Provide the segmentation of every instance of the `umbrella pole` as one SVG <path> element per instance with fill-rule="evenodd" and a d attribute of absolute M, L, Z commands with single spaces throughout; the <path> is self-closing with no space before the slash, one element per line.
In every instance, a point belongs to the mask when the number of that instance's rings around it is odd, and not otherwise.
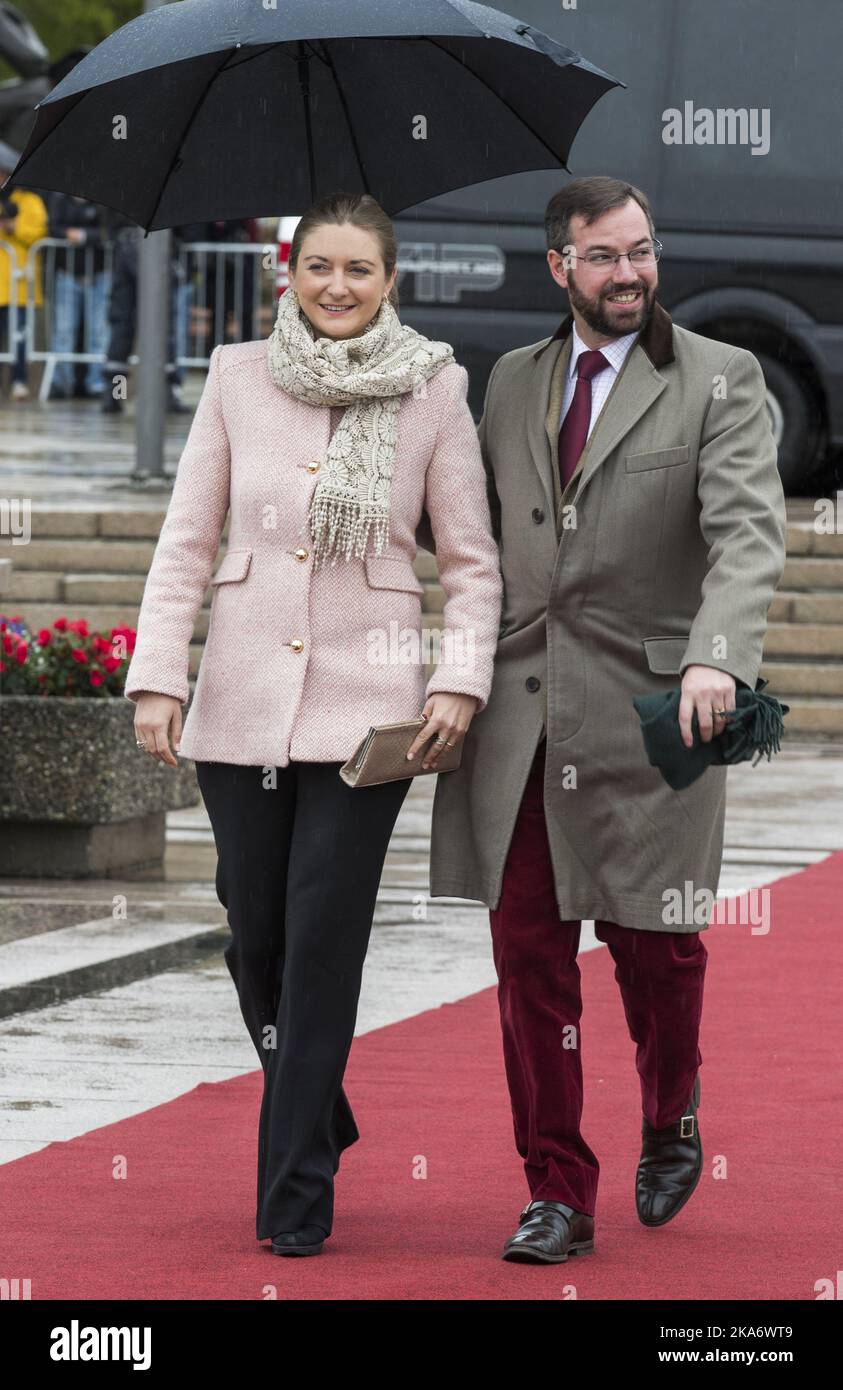
<path fill-rule="evenodd" d="M 138 376 L 135 468 L 131 478 L 135 481 L 164 478 L 164 432 L 167 383 L 166 376 L 169 303 L 169 271 L 171 236 L 169 228 L 146 234 L 139 239 L 138 252 L 137 331 Z M 146 12 L 159 8 L 170 0 L 145 0 L 144 8 Z"/>
<path fill-rule="evenodd" d="M 309 71 L 310 55 L 306 53 L 306 45 L 305 41 L 298 41 L 298 78 L 303 102 L 310 185 L 310 200 L 312 204 L 317 198 L 316 187 L 315 165 L 310 104 L 310 88 Z"/>

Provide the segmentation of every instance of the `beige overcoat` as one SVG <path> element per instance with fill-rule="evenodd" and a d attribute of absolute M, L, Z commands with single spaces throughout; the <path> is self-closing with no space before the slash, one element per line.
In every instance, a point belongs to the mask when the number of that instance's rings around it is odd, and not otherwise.
<path fill-rule="evenodd" d="M 462 896 L 496 907 L 519 804 L 542 730 L 547 733 L 544 803 L 560 919 L 602 919 L 638 929 L 696 931 L 707 927 L 721 867 L 727 769 L 712 766 L 686 790 L 674 791 L 647 760 L 632 696 L 680 685 L 681 674 L 692 662 L 717 667 L 755 688 L 769 607 L 785 562 L 785 504 L 766 407 L 764 377 L 754 354 L 676 326 L 658 302 L 648 326 L 632 346 L 590 436 L 577 469 L 560 499 L 555 449 L 564 376 L 572 344 L 570 314 L 552 337 L 504 354 L 491 373 L 479 433 L 505 588 L 490 700 L 471 722 L 459 771 L 438 776 L 433 811 L 430 880 L 432 896 Z M 687 908 L 676 921 L 677 893 Z"/>

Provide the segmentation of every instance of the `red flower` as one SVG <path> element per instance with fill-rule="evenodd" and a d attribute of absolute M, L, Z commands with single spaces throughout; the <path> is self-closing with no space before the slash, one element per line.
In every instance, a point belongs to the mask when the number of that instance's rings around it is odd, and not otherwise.
<path fill-rule="evenodd" d="M 49 629 L 43 627 L 38 634 L 38 643 L 42 646 L 48 645 L 52 639 L 52 635 Z"/>
<path fill-rule="evenodd" d="M 25 642 L 19 642 L 15 652 L 15 657 L 19 664 L 24 664 L 27 658 L 28 648 L 28 644 Z"/>
<path fill-rule="evenodd" d="M 4 673 L 7 669 L 6 663 L 0 658 L 0 673 Z"/>
<path fill-rule="evenodd" d="M 74 660 L 75 660 L 80 664 L 87 664 L 88 660 L 87 654 L 82 648 L 76 648 L 71 650 L 71 654 Z"/>
<path fill-rule="evenodd" d="M 90 683 L 94 686 L 101 686 L 105 678 L 102 672 L 94 668 L 90 673 Z"/>
<path fill-rule="evenodd" d="M 111 629 L 111 636 L 121 636 L 125 637 L 128 651 L 133 652 L 136 640 L 136 630 L 127 625 L 119 625 Z"/>
<path fill-rule="evenodd" d="M 63 632 L 66 630 L 68 625 L 66 617 L 61 617 L 54 621 L 53 627 L 58 631 Z"/>
<path fill-rule="evenodd" d="M 12 636 L 8 633 L 4 633 L 3 640 L 3 649 L 6 654 L 11 654 L 13 651 L 13 643 Z"/>
<path fill-rule="evenodd" d="M 80 636 L 85 637 L 89 636 L 88 626 L 86 620 L 78 620 L 68 624 L 68 630 L 76 633 Z"/>
<path fill-rule="evenodd" d="M 112 656 L 104 658 L 103 664 L 107 672 L 110 674 L 118 670 L 121 664 L 121 659 Z"/>

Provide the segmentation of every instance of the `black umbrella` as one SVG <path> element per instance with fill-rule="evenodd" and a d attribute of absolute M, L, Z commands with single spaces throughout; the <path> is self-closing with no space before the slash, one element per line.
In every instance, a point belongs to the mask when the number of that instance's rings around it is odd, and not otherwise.
<path fill-rule="evenodd" d="M 280 0 L 276 9 L 255 0 L 181 0 L 134 19 L 102 42 L 38 105 L 35 127 L 9 183 L 69 192 L 117 210 L 150 231 L 199 220 L 302 213 L 317 197 L 339 190 L 371 193 L 391 215 L 449 190 L 527 169 L 567 168 L 568 152 L 581 123 L 600 96 L 620 82 L 524 22 L 468 0 Z"/>

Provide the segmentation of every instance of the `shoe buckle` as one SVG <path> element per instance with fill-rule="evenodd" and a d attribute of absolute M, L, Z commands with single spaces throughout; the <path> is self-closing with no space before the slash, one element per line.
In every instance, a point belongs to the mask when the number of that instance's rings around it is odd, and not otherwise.
<path fill-rule="evenodd" d="M 694 1126 L 695 1118 L 692 1114 L 681 1117 L 680 1124 L 680 1138 L 693 1137 L 694 1133 Z"/>

